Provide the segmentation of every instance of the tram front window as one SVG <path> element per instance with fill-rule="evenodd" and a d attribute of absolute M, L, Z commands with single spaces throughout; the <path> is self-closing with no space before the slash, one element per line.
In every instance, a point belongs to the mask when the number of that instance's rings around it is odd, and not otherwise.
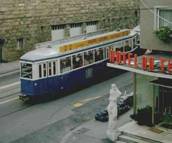
<path fill-rule="evenodd" d="M 23 78 L 27 78 L 32 79 L 32 64 L 26 63 L 21 63 L 21 77 Z"/>

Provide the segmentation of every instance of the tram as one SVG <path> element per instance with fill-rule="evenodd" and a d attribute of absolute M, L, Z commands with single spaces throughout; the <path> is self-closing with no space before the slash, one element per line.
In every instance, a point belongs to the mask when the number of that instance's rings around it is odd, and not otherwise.
<path fill-rule="evenodd" d="M 63 95 L 89 86 L 101 81 L 107 79 L 120 73 L 119 70 L 115 70 L 107 67 L 106 64 L 108 60 L 108 53 L 109 49 L 124 51 L 129 52 L 136 50 L 139 46 L 138 42 L 139 40 L 139 33 L 136 31 L 125 29 L 125 30 L 110 32 L 89 37 L 80 38 L 63 42 L 58 42 L 52 41 L 42 45 L 38 48 L 23 55 L 20 59 L 20 66 L 21 94 L 20 99 L 25 99 L 26 97 L 30 99 L 37 97 L 37 98 L 41 98 L 45 96 Z"/>

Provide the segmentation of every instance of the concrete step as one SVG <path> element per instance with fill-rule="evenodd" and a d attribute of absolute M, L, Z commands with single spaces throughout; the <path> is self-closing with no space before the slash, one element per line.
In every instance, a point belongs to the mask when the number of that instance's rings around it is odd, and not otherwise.
<path fill-rule="evenodd" d="M 122 141 L 128 143 L 150 143 L 145 141 L 144 141 L 140 139 L 135 138 L 127 136 L 128 135 L 120 135 L 118 138 L 119 141 Z"/>
<path fill-rule="evenodd" d="M 141 136 L 135 135 L 130 133 L 124 132 L 121 133 L 121 134 L 132 138 L 137 139 L 144 141 L 148 143 L 162 143 L 162 142 L 148 138 Z"/>

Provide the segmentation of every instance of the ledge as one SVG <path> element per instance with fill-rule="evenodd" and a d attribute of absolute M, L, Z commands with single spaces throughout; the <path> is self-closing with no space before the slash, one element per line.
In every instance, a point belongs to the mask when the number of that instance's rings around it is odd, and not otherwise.
<path fill-rule="evenodd" d="M 144 70 L 131 67 L 130 67 L 123 65 L 119 65 L 111 63 L 107 63 L 107 65 L 108 67 L 120 69 L 128 71 L 135 73 L 141 74 L 145 75 L 150 76 L 161 78 L 172 79 L 172 75 L 167 74 L 163 73 L 159 73 L 155 72 L 144 71 Z"/>

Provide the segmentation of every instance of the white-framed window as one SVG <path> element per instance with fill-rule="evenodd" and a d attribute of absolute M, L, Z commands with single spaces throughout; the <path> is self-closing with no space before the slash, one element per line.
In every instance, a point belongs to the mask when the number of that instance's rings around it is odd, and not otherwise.
<path fill-rule="evenodd" d="M 99 61 L 104 59 L 104 49 L 102 48 L 98 48 L 100 49 L 95 49 L 95 62 Z"/>
<path fill-rule="evenodd" d="M 43 63 L 43 77 L 47 77 L 47 63 Z"/>
<path fill-rule="evenodd" d="M 72 23 L 74 24 L 70 24 L 70 29 L 69 34 L 70 32 L 70 37 L 72 37 L 77 36 L 82 34 L 82 23 Z"/>
<path fill-rule="evenodd" d="M 49 77 L 53 76 L 58 75 L 58 60 L 53 60 L 51 61 L 47 61 L 41 62 L 37 64 L 38 68 L 38 78 L 42 78 Z"/>
<path fill-rule="evenodd" d="M 158 7 L 160 8 L 155 8 L 154 17 L 154 29 L 156 30 L 160 28 L 161 27 L 167 26 L 171 28 L 172 30 L 172 8 L 162 7 Z"/>
<path fill-rule="evenodd" d="M 83 53 L 80 53 L 72 56 L 72 61 L 73 69 L 75 69 L 79 68 L 83 66 Z"/>
<path fill-rule="evenodd" d="M 31 63 L 21 63 L 21 77 L 24 78 L 32 79 L 33 75 L 32 74 L 33 68 Z"/>
<path fill-rule="evenodd" d="M 71 60 L 71 56 L 67 56 L 69 57 L 61 58 L 60 61 L 60 73 L 70 72 L 68 71 L 70 71 L 72 67 Z"/>
<path fill-rule="evenodd" d="M 52 25 L 51 28 L 51 34 L 52 40 L 57 40 L 64 39 L 65 35 L 65 25 Z"/>
<path fill-rule="evenodd" d="M 92 50 L 88 50 L 90 51 L 85 51 L 84 54 L 84 65 L 88 65 L 93 63 L 94 61 L 94 51 Z"/>
<path fill-rule="evenodd" d="M 86 33 L 96 32 L 97 30 L 97 23 L 99 22 L 95 21 L 90 21 L 92 22 L 87 22 L 86 25 Z"/>

